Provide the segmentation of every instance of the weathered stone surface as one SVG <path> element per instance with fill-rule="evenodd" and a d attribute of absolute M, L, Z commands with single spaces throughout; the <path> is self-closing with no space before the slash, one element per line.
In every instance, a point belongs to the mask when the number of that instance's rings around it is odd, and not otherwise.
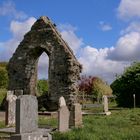
<path fill-rule="evenodd" d="M 72 110 L 70 112 L 70 125 L 69 123 L 70 127 L 81 127 L 82 125 L 82 114 L 81 105 L 79 103 L 75 103 L 72 107 Z"/>
<path fill-rule="evenodd" d="M 81 66 L 75 57 L 72 51 L 69 47 L 67 43 L 64 41 L 54 25 L 50 20 L 48 17 L 42 17 L 36 21 L 29 32 L 25 35 L 23 40 L 18 47 L 15 52 L 12 58 L 10 59 L 8 67 L 9 81 L 9 85 L 8 89 L 10 90 L 14 90 L 23 89 L 25 95 L 26 94 L 35 95 L 36 93 L 37 70 L 38 60 L 42 53 L 44 52 L 48 55 L 49 59 L 49 68 L 48 72 L 49 82 L 49 90 L 50 100 L 54 103 L 58 102 L 59 97 L 63 96 L 66 100 L 66 102 L 69 107 L 69 109 L 71 105 L 76 102 L 76 94 L 78 89 L 76 84 L 79 78 L 81 70 Z M 50 105 L 51 109 L 52 105 Z M 57 110 L 58 106 L 56 106 Z"/>
<path fill-rule="evenodd" d="M 52 127 L 51 129 L 43 128 L 37 128 L 39 129 L 35 132 L 32 133 L 42 133 L 44 137 L 48 137 L 52 134 L 48 134 L 52 131 Z M 2 128 L 0 129 L 0 133 L 4 133 L 13 134 L 17 133 L 15 131 L 15 127 L 5 127 L 7 128 Z"/>
<path fill-rule="evenodd" d="M 28 133 L 35 132 L 38 128 L 38 109 L 37 100 L 35 96 L 29 95 L 22 95 L 18 97 L 16 101 L 16 132 L 17 134 L 24 133 Z"/>
<path fill-rule="evenodd" d="M 103 95 L 102 99 L 103 97 L 103 108 L 104 112 L 108 112 L 108 100 L 107 96 Z"/>
<path fill-rule="evenodd" d="M 23 95 L 23 90 L 12 90 L 14 91 L 9 91 L 7 92 L 6 101 L 6 109 L 5 124 L 8 126 L 14 126 L 15 124 L 15 117 L 16 111 L 15 113 L 16 105 L 16 100 L 19 95 Z"/>
<path fill-rule="evenodd" d="M 14 91 L 7 91 L 7 95 L 6 100 L 7 104 L 6 102 L 6 106 L 7 110 L 6 108 L 6 114 L 5 119 L 6 117 L 6 122 L 5 122 L 7 126 L 11 126 L 15 125 L 15 114 L 16 102 L 17 96 L 12 94 L 14 94 Z"/>
<path fill-rule="evenodd" d="M 68 106 L 61 106 L 58 112 L 58 129 L 61 133 L 62 132 L 68 131 L 69 127 L 69 111 L 67 107 Z"/>
<path fill-rule="evenodd" d="M 17 134 L 11 136 L 10 140 L 44 140 L 43 137 L 42 133 L 34 132 L 33 133 L 29 133 Z M 46 140 L 48 140 L 47 138 Z"/>

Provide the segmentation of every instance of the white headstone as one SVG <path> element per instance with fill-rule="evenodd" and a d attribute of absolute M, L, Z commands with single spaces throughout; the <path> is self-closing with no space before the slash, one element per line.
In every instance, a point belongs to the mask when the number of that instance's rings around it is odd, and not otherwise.
<path fill-rule="evenodd" d="M 103 95 L 103 100 L 104 112 L 108 112 L 108 99 L 106 95 Z"/>
<path fill-rule="evenodd" d="M 63 96 L 62 95 L 59 99 L 59 107 L 66 106 L 66 102 Z"/>

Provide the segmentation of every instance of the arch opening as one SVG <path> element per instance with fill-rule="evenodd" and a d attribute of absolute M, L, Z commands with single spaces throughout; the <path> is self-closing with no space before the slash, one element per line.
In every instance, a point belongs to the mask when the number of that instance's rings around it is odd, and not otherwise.
<path fill-rule="evenodd" d="M 49 110 L 48 103 L 48 97 L 49 99 L 48 92 L 49 87 L 48 83 L 49 85 L 48 80 L 49 80 L 48 77 L 49 60 L 48 56 L 44 51 L 39 58 L 38 62 L 37 79 L 37 91 L 38 105 L 38 109 L 41 110 Z"/>

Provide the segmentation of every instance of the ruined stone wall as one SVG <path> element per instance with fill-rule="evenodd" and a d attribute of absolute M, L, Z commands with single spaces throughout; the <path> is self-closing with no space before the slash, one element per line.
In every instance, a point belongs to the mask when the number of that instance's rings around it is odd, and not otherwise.
<path fill-rule="evenodd" d="M 22 89 L 24 92 L 24 94 L 29 94 L 34 95 L 36 94 L 37 72 L 38 59 L 43 52 L 46 52 L 49 58 L 49 68 L 48 73 L 49 77 L 49 94 L 52 101 L 57 102 L 60 96 L 64 96 L 69 106 L 76 101 L 75 96 L 77 92 L 77 81 L 78 81 L 81 70 L 81 66 L 75 57 L 72 51 L 69 47 L 67 43 L 62 39 L 56 28 L 49 19 L 48 17 L 42 17 L 36 21 L 29 32 L 25 35 L 23 40 L 19 45 L 12 58 L 10 59 L 8 67 L 9 81 L 9 90 L 13 90 Z"/>

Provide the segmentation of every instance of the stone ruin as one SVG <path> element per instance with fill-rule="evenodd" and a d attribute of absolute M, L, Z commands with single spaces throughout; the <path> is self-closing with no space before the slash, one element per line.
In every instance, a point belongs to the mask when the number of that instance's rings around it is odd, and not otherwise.
<path fill-rule="evenodd" d="M 80 73 L 82 69 L 82 67 L 67 44 L 62 38 L 55 26 L 48 17 L 43 16 L 35 22 L 31 29 L 24 37 L 23 41 L 19 45 L 9 62 L 7 69 L 8 69 L 9 82 L 7 96 L 7 103 L 8 101 L 7 111 L 6 122 L 8 126 L 13 126 L 15 125 L 16 129 L 16 134 L 11 136 L 10 140 L 15 140 L 15 139 L 19 140 L 34 139 L 50 140 L 51 138 L 50 134 L 46 131 L 42 132 L 42 130 L 38 132 L 38 126 L 37 122 L 38 118 L 38 104 L 35 96 L 37 93 L 37 75 L 38 61 L 41 54 L 45 52 L 48 55 L 49 59 L 48 81 L 49 85 L 48 94 L 49 92 L 49 103 L 48 101 L 49 110 L 58 110 L 59 106 L 59 131 L 63 132 L 68 130 L 70 126 L 77 126 L 81 125 L 82 120 L 80 121 L 75 116 L 82 116 L 81 112 L 77 114 L 74 112 L 77 110 L 75 106 L 76 101 L 76 97 L 78 90 L 77 83 L 80 77 Z M 43 138 L 44 134 L 50 137 L 46 139 Z M 66 123 L 66 126 L 63 122 L 64 118 Z M 59 103 L 59 97 L 62 100 Z M 67 115 L 63 115 L 65 111 Z M 16 111 L 14 110 L 16 106 Z M 15 124 L 16 119 L 16 126 Z"/>
<path fill-rule="evenodd" d="M 19 45 L 9 62 L 8 68 L 9 82 L 8 90 L 12 91 L 19 90 L 23 90 L 23 94 L 34 95 L 36 95 L 37 91 L 37 74 L 38 62 L 39 58 L 44 51 L 48 56 L 49 58 L 49 66 L 48 73 L 49 87 L 48 91 L 50 100 L 51 102 L 49 109 L 52 110 L 57 110 L 58 108 L 58 101 L 61 96 L 63 96 L 66 100 L 67 105 L 70 109 L 72 105 L 76 102 L 76 96 L 78 88 L 77 87 L 77 82 L 80 76 L 80 73 L 82 68 L 80 64 L 77 60 L 73 53 L 73 52 L 68 45 L 62 38 L 55 26 L 50 20 L 48 17 L 42 16 L 41 18 L 37 20 L 31 28 L 31 30 L 26 34 L 25 35 L 23 40 Z"/>

